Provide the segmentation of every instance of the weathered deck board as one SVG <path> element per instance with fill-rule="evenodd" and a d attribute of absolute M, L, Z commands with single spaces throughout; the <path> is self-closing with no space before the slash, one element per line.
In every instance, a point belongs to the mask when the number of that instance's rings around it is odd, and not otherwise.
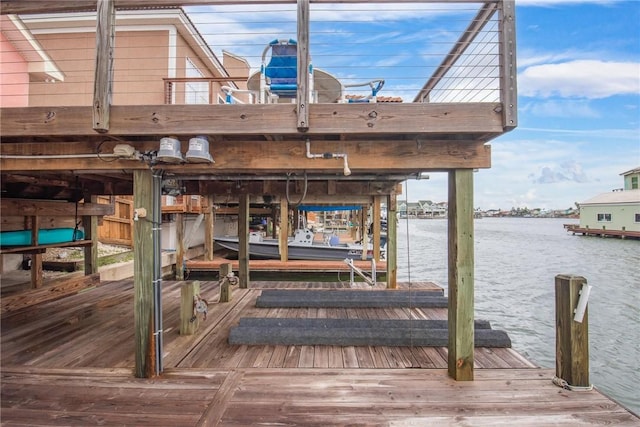
<path fill-rule="evenodd" d="M 241 426 L 271 424 L 315 426 L 368 425 L 510 425 L 526 426 L 577 425 L 606 425 L 639 426 L 640 419 L 596 391 L 572 392 L 558 388 L 551 381 L 552 371 L 539 369 L 488 369 L 476 371 L 474 382 L 457 382 L 448 377 L 445 369 L 283 369 L 255 368 L 226 370 L 216 369 L 170 369 L 160 378 L 146 380 L 134 379 L 130 371 L 121 369 L 85 369 L 77 370 L 12 367 L 2 371 L 1 405 L 3 425 L 124 425 L 151 426 L 200 425 Z"/>
<path fill-rule="evenodd" d="M 2 384 L 0 403 L 3 425 L 137 425 L 141 426 L 206 425 L 236 426 L 269 423 L 312 426 L 355 425 L 499 424 L 522 425 L 595 425 L 603 423 L 640 426 L 640 420 L 598 392 L 575 393 L 551 385 L 552 371 L 532 369 L 533 365 L 512 349 L 477 349 L 476 362 L 476 381 L 457 383 L 446 376 L 447 349 L 443 347 L 315 346 L 230 346 L 226 340 L 230 329 L 243 317 L 386 319 L 446 319 L 446 309 L 367 308 L 287 308 L 257 309 L 254 304 L 261 288 L 274 287 L 275 283 L 253 283 L 254 290 L 234 289 L 232 302 L 218 304 L 218 282 L 201 282 L 202 295 L 210 301 L 209 315 L 193 336 L 179 336 L 180 282 L 165 281 L 163 288 L 165 372 L 160 378 L 146 380 L 133 378 L 133 289 L 130 281 L 111 282 L 81 294 L 17 311 L 2 319 Z M 282 287 L 310 289 L 339 288 L 345 284 L 303 283 L 278 283 Z"/>

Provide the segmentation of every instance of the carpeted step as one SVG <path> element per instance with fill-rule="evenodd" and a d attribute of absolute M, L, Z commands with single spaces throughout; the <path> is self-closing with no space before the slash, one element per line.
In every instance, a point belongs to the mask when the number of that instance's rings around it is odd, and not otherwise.
<path fill-rule="evenodd" d="M 398 307 L 443 308 L 448 308 L 447 298 L 440 295 L 438 291 L 422 290 L 417 291 L 394 290 L 377 291 L 373 290 L 351 290 L 347 291 L 341 290 L 292 290 L 281 289 L 277 290 L 264 290 L 256 301 L 256 307 L 263 308 L 300 308 L 304 307 L 321 308 L 365 308 Z"/>
<path fill-rule="evenodd" d="M 326 328 L 330 329 L 341 328 L 378 328 L 382 329 L 393 328 L 434 329 L 448 329 L 448 320 L 418 319 L 364 319 L 342 318 L 277 318 L 255 317 L 242 317 L 239 321 L 239 327 L 252 327 L 275 328 L 282 327 L 305 328 Z M 490 321 L 486 320 L 475 320 L 474 325 L 474 329 L 491 329 Z"/>
<path fill-rule="evenodd" d="M 357 319 L 272 319 L 258 326 L 253 323 L 259 321 L 249 320 L 241 321 L 241 325 L 231 329 L 229 337 L 229 345 L 314 345 L 361 346 L 448 346 L 448 330 L 444 328 L 438 328 L 428 327 L 423 325 L 439 326 L 435 323 L 429 324 L 423 323 L 421 328 L 417 328 L 418 322 L 426 322 L 417 320 L 408 327 L 405 320 L 369 319 L 369 326 L 361 322 L 352 322 Z M 475 329 L 475 337 L 474 342 L 476 347 L 511 347 L 511 342 L 507 334 L 503 331 L 480 327 Z M 327 327 L 334 321 L 341 321 L 340 326 L 336 327 Z M 390 325 L 389 322 L 400 322 L 396 325 Z M 348 326 L 351 321 L 354 326 Z M 484 322 L 480 326 L 487 326 Z M 279 326 L 277 321 L 282 321 Z"/>

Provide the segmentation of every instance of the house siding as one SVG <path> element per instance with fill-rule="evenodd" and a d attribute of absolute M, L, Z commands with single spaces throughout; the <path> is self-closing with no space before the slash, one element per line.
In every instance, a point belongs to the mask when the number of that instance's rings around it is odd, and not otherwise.
<path fill-rule="evenodd" d="M 7 39 L 4 34 L 0 34 L 0 67 L 3 71 L 0 74 L 0 108 L 7 107 L 21 107 L 28 106 L 29 92 L 29 84 L 28 63 Z"/>
<path fill-rule="evenodd" d="M 636 231 L 640 232 L 640 223 L 635 221 L 636 214 L 640 214 L 640 203 L 632 203 L 628 204 L 606 204 L 580 205 L 580 228 L 600 229 L 604 227 L 608 230 L 621 230 L 632 231 Z M 611 214 L 611 221 L 598 221 L 598 214 Z"/>

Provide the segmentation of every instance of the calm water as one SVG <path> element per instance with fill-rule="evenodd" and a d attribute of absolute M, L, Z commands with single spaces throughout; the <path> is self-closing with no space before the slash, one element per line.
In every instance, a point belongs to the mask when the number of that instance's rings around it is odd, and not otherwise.
<path fill-rule="evenodd" d="M 563 229 L 563 224 L 572 221 L 564 219 L 486 218 L 474 221 L 476 241 L 475 298 L 476 318 L 491 320 L 494 328 L 508 331 L 515 349 L 541 367 L 555 368 L 555 302 L 554 279 L 557 274 L 573 274 L 585 277 L 592 288 L 589 302 L 590 380 L 597 388 L 640 415 L 640 241 L 574 236 Z M 447 279 L 447 220 L 401 219 L 398 224 L 398 280 L 408 281 L 431 280 L 446 287 Z"/>

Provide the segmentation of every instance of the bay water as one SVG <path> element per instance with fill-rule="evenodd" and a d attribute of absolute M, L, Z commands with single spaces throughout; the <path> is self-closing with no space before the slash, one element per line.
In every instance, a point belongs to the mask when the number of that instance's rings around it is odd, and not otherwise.
<path fill-rule="evenodd" d="M 539 366 L 555 369 L 555 275 L 566 274 L 583 276 L 592 287 L 588 305 L 590 361 L 590 380 L 597 388 L 635 413 L 640 415 L 640 240 L 605 238 L 574 235 L 565 231 L 563 223 L 577 223 L 577 220 L 544 218 L 482 218 L 474 221 L 475 247 L 475 318 L 490 320 L 493 328 L 505 330 L 512 339 L 513 348 Z M 447 219 L 398 219 L 398 281 L 433 281 L 447 289 Z"/>

